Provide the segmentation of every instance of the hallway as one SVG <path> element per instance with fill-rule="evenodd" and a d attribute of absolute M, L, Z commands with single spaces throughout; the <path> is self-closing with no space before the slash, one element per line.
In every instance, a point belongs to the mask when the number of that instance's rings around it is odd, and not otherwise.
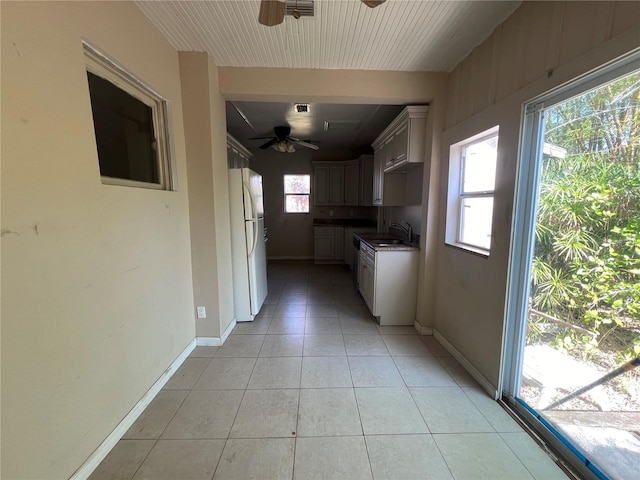
<path fill-rule="evenodd" d="M 269 295 L 256 322 L 238 324 L 222 347 L 197 347 L 94 473 L 90 479 L 343 479 L 561 479 L 567 477 L 497 403 L 492 401 L 452 356 L 431 336 L 418 336 L 412 327 L 379 327 L 371 318 L 363 300 L 352 288 L 351 273 L 338 266 L 318 266 L 305 262 L 272 262 L 269 266 Z"/>

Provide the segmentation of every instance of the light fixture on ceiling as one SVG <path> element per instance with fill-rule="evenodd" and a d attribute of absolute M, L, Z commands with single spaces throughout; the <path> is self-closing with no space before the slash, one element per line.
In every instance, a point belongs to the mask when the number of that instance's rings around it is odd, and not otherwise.
<path fill-rule="evenodd" d="M 278 152 L 283 153 L 293 153 L 296 151 L 293 145 L 285 141 L 281 141 L 273 144 L 272 148 Z"/>

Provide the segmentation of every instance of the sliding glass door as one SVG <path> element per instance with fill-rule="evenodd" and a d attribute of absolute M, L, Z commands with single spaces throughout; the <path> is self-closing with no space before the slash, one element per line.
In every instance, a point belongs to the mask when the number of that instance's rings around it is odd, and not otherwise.
<path fill-rule="evenodd" d="M 503 385 L 505 397 L 555 448 L 570 458 L 581 474 L 597 478 L 625 479 L 637 477 L 640 463 L 640 366 L 640 317 L 640 60 L 633 56 L 526 106 L 512 239 Z"/>

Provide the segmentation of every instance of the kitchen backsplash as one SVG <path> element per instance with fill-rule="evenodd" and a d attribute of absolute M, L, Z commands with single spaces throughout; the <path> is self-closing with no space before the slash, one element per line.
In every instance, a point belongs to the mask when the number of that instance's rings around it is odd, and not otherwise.
<path fill-rule="evenodd" d="M 335 218 L 346 219 L 350 218 L 371 219 L 376 219 L 377 215 L 377 207 L 363 207 L 355 206 L 351 207 L 347 206 L 336 206 L 332 207 L 326 206 L 320 207 L 312 207 L 310 212 L 312 217 L 317 218 Z"/>

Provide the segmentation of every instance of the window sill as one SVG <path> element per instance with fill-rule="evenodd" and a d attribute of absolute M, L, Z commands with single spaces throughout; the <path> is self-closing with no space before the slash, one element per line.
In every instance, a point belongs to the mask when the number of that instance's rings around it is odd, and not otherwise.
<path fill-rule="evenodd" d="M 464 251 L 475 255 L 484 258 L 489 258 L 490 251 L 478 247 L 474 247 L 469 245 L 456 243 L 451 243 L 445 242 L 445 246 L 458 250 Z"/>
<path fill-rule="evenodd" d="M 142 188 L 158 190 L 166 190 L 161 184 L 131 180 L 127 179 L 117 178 L 113 177 L 101 176 L 101 183 L 105 185 L 110 185 Z"/>

